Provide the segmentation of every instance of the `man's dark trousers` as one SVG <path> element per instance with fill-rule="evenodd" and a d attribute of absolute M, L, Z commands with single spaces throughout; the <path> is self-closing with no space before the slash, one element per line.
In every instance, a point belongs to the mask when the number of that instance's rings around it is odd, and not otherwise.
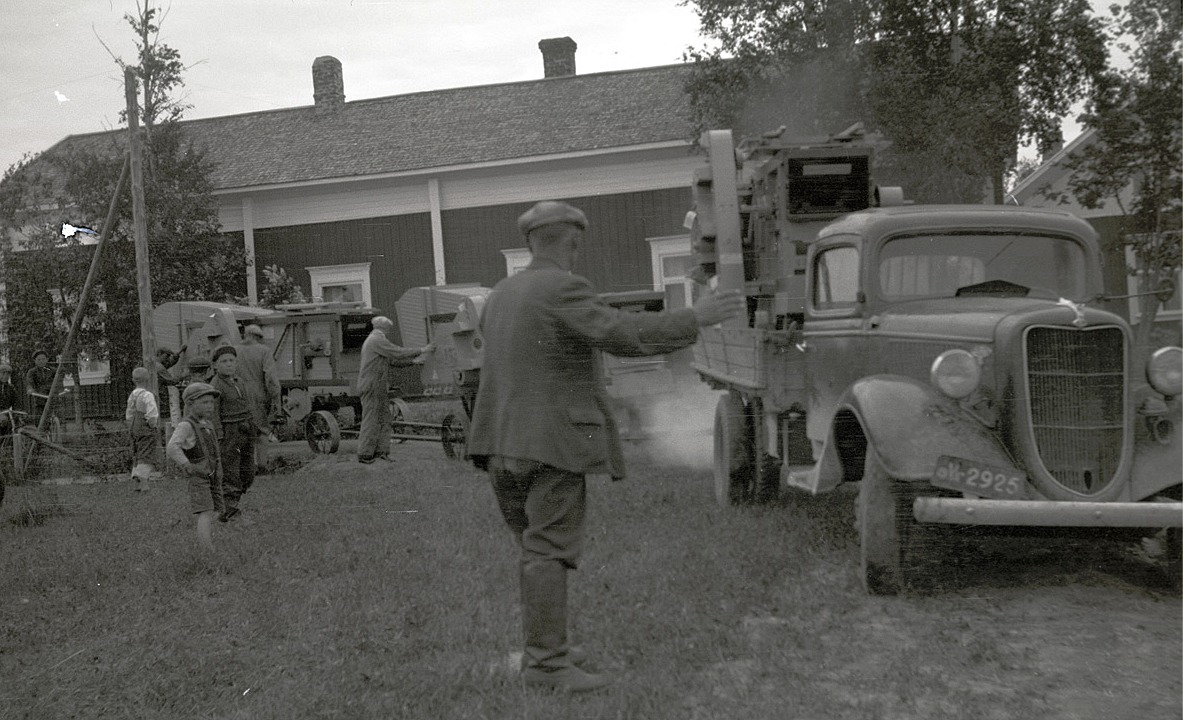
<path fill-rule="evenodd" d="M 584 520 L 586 513 L 586 483 L 583 475 L 535 462 L 512 459 L 492 458 L 489 464 L 495 495 L 504 518 L 520 545 L 522 618 L 525 637 L 524 667 L 557 669 L 571 664 L 568 654 L 567 571 L 576 567 L 582 549 Z"/>

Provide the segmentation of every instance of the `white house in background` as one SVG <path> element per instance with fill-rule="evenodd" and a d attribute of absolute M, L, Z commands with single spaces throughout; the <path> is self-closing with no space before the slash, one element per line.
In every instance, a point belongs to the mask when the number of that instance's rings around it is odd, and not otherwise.
<path fill-rule="evenodd" d="M 1133 266 L 1133 258 L 1119 246 L 1121 232 L 1122 214 L 1121 207 L 1115 199 L 1109 198 L 1100 208 L 1086 208 L 1076 203 L 1068 189 L 1071 173 L 1065 164 L 1068 158 L 1091 145 L 1096 139 L 1095 129 L 1086 129 L 1083 133 L 1049 158 L 1010 192 L 1008 199 L 1028 207 L 1053 207 L 1066 210 L 1088 221 L 1100 234 L 1105 253 L 1105 285 L 1108 292 L 1115 294 L 1132 294 L 1138 291 L 1136 278 L 1126 269 Z M 1173 343 L 1178 344 L 1180 322 L 1183 318 L 1182 291 L 1177 290 L 1173 298 L 1161 308 L 1156 318 L 1156 325 L 1162 323 L 1162 332 L 1175 339 Z M 1123 301 L 1110 302 L 1109 307 L 1135 323 L 1139 321 L 1139 312 L 1136 299 L 1131 298 Z M 1128 188 L 1122 202 L 1132 198 L 1133 188 Z M 1054 199 L 1061 195 L 1068 199 L 1064 202 Z M 1176 288 L 1183 287 L 1177 274 Z"/>

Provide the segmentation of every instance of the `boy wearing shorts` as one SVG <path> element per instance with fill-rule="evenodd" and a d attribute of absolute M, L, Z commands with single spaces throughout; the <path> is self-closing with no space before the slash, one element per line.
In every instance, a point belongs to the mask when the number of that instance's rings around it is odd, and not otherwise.
<path fill-rule="evenodd" d="M 160 418 L 158 407 L 155 397 L 148 388 L 150 377 L 149 371 L 143 367 L 136 367 L 132 373 L 132 379 L 135 385 L 127 400 L 125 419 L 129 425 L 129 434 L 133 457 L 131 475 L 137 492 L 149 490 L 149 479 L 154 475 L 157 447 L 157 430 Z"/>
<path fill-rule="evenodd" d="M 194 382 L 186 386 L 182 394 L 184 405 L 184 416 L 173 431 L 167 446 L 167 455 L 189 479 L 189 494 L 192 511 L 197 517 L 196 527 L 199 545 L 208 552 L 213 550 L 211 530 L 214 519 L 225 511 L 222 488 L 222 467 L 218 441 L 212 421 L 216 411 L 219 392 L 207 383 Z"/>

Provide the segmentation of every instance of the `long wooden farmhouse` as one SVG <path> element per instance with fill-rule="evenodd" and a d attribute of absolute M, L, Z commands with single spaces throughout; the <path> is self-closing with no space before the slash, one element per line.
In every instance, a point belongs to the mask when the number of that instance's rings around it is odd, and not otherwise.
<path fill-rule="evenodd" d="M 313 105 L 182 122 L 188 137 L 208 152 L 216 167 L 212 177 L 224 232 L 240 237 L 256 263 L 247 280 L 248 292 L 255 297 L 262 268 L 277 263 L 299 281 L 310 296 L 331 300 L 361 300 L 394 316 L 394 302 L 410 287 L 455 283 L 493 284 L 529 260 L 515 218 L 538 199 L 564 199 L 584 209 L 591 222 L 579 270 L 603 290 L 657 289 L 681 279 L 689 251 L 682 223 L 687 208 L 689 179 L 694 165 L 685 83 L 692 66 L 678 65 L 582 75 L 575 74 L 575 41 L 565 37 L 540 41 L 545 77 L 536 80 L 424 92 L 346 102 L 343 65 L 333 57 L 316 58 L 312 66 Z M 114 133 L 67 137 L 61 144 L 91 142 Z"/>

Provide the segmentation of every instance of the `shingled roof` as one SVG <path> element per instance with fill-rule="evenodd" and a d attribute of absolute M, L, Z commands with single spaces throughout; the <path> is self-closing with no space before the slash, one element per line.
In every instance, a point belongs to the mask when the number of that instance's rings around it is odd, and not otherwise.
<path fill-rule="evenodd" d="M 331 111 L 315 105 L 181 122 L 194 144 L 205 147 L 216 167 L 212 180 L 217 190 L 389 174 L 475 163 L 493 162 L 691 139 L 689 100 L 684 87 L 692 70 L 690 64 L 657 67 L 424 92 L 348 102 Z M 121 141 L 122 130 L 67 137 L 50 149 L 56 153 Z"/>

